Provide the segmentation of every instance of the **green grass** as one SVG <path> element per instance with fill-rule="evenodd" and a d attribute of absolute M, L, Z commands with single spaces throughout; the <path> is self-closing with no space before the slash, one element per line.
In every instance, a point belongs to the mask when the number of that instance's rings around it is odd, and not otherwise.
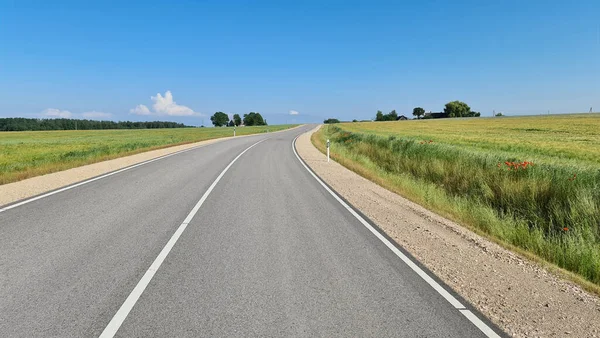
<path fill-rule="evenodd" d="M 232 136 L 233 128 L 174 128 L 172 129 L 114 130 L 63 131 L 4 132 L 0 132 L 0 185 L 32 177 L 92 163 L 160 148 L 223 137 Z M 272 126 L 241 127 L 236 129 L 236 135 L 244 135 L 277 131 L 293 127 L 296 125 L 280 125 Z"/>
<path fill-rule="evenodd" d="M 600 114 L 571 115 L 532 117 L 455 119 L 390 122 L 349 123 L 326 126 L 312 138 L 315 145 L 322 150 L 326 138 L 331 139 L 333 157 L 344 165 L 379 184 L 431 209 L 504 243 L 521 249 L 580 276 L 600 286 L 600 134 Z M 535 164 L 524 169 L 508 170 L 506 162 L 529 161 Z"/>

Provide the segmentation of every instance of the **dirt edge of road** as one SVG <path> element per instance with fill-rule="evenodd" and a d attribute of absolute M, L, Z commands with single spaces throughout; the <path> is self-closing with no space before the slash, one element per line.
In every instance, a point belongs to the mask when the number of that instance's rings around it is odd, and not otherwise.
<path fill-rule="evenodd" d="M 153 150 L 133 155 L 121 157 L 114 159 L 82 166 L 62 171 L 34 177 L 16 182 L 0 185 L 0 207 L 31 197 L 98 176 L 133 165 L 159 157 L 195 147 L 202 146 L 231 139 L 234 137 L 224 137 Z M 274 134 L 287 131 L 301 127 L 301 125 L 292 128 L 270 133 Z M 251 134 L 249 135 L 235 136 L 239 138 L 259 135 L 261 134 Z"/>
<path fill-rule="evenodd" d="M 339 194 L 366 215 L 394 240 L 409 252 L 455 291 L 508 334 L 515 337 L 600 337 L 600 299 L 572 282 L 563 279 L 539 265 L 524 258 L 476 234 L 471 231 L 373 183 L 333 161 L 327 163 L 326 156 L 313 146 L 310 137 L 318 128 L 303 134 L 297 139 L 296 148 L 299 155 L 310 167 L 317 174 Z"/>

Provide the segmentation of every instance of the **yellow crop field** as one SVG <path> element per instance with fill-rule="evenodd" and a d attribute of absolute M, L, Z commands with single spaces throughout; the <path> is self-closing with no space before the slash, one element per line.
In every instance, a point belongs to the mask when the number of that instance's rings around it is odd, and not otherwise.
<path fill-rule="evenodd" d="M 561 115 L 483 118 L 453 119 L 418 120 L 391 122 L 364 122 L 343 124 L 342 128 L 347 131 L 388 136 L 411 137 L 417 139 L 437 142 L 470 148 L 475 151 L 484 151 L 503 152 L 513 155 L 519 154 L 530 160 L 547 161 L 567 161 L 572 163 L 600 165 L 600 114 L 576 114 L 572 115 Z"/>

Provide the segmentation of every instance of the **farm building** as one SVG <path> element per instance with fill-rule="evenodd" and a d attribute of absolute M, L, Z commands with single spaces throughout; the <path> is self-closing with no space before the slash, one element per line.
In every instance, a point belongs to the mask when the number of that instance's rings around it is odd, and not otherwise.
<path fill-rule="evenodd" d="M 444 112 L 426 112 L 424 115 L 424 117 L 437 118 L 447 118 L 448 116 L 448 114 Z"/>

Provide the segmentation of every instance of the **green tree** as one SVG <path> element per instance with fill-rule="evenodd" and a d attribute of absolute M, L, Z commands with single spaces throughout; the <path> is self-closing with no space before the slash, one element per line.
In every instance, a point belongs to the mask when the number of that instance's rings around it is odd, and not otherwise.
<path fill-rule="evenodd" d="M 239 114 L 234 114 L 233 116 L 233 120 L 235 124 L 235 126 L 240 126 L 242 124 L 242 120 Z"/>
<path fill-rule="evenodd" d="M 445 113 L 450 117 L 467 117 L 471 111 L 470 107 L 465 103 L 460 101 L 453 101 L 446 104 L 444 109 L 444 113 Z"/>
<path fill-rule="evenodd" d="M 425 110 L 424 109 L 420 107 L 417 107 L 413 109 L 413 116 L 416 116 L 417 118 L 418 119 L 425 114 Z"/>
<path fill-rule="evenodd" d="M 249 126 L 256 126 L 267 125 L 266 121 L 263 118 L 260 114 L 261 113 L 252 112 L 248 114 L 244 114 L 243 119 L 244 125 Z"/>
<path fill-rule="evenodd" d="M 378 110 L 376 114 L 375 121 L 384 121 L 384 116 L 382 112 L 383 111 Z"/>
<path fill-rule="evenodd" d="M 339 123 L 341 122 L 337 119 L 334 118 L 324 119 L 324 124 L 328 124 Z"/>
<path fill-rule="evenodd" d="M 245 126 L 253 126 L 254 124 L 254 119 L 255 113 L 253 112 L 246 114 L 243 115 L 243 122 Z"/>
<path fill-rule="evenodd" d="M 220 127 L 228 124 L 229 119 L 228 115 L 222 112 L 216 112 L 210 119 L 214 126 L 216 127 Z"/>
<path fill-rule="evenodd" d="M 260 113 L 256 113 L 255 117 L 254 118 L 254 125 L 259 126 L 267 125 L 265 120 L 263 118 Z"/>
<path fill-rule="evenodd" d="M 235 125 L 235 124 L 233 120 L 230 120 L 228 124 L 227 123 L 227 127 L 234 127 Z"/>
<path fill-rule="evenodd" d="M 386 117 L 386 121 L 396 121 L 398 117 L 397 111 L 393 110 L 387 114 Z"/>
<path fill-rule="evenodd" d="M 21 118 L 0 118 L 0 131 L 29 131 L 52 130 L 75 130 L 73 129 L 84 130 L 113 129 L 132 129 L 167 128 L 178 128 L 189 127 L 180 123 L 160 121 L 140 122 L 122 121 L 118 122 L 112 121 L 83 120 L 67 119 L 43 119 Z"/>

